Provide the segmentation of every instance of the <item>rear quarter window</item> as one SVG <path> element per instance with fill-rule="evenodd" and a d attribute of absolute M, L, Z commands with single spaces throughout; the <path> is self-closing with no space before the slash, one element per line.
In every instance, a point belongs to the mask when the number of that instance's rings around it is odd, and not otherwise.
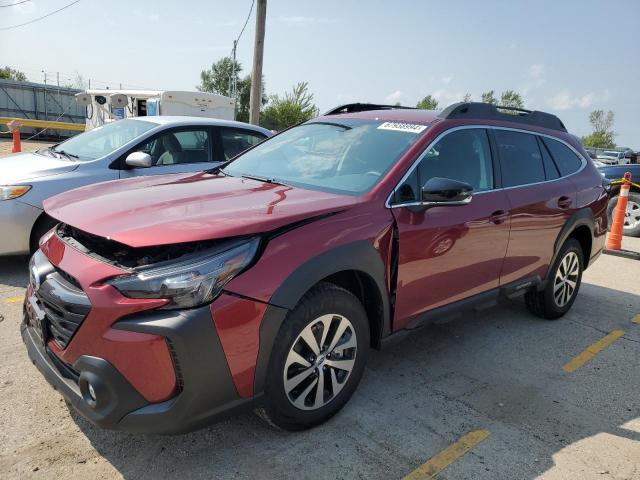
<path fill-rule="evenodd" d="M 548 138 L 543 138 L 542 140 L 549 150 L 562 176 L 567 176 L 579 170 L 582 165 L 582 160 L 576 154 L 576 153 L 564 144 L 558 141 Z"/>

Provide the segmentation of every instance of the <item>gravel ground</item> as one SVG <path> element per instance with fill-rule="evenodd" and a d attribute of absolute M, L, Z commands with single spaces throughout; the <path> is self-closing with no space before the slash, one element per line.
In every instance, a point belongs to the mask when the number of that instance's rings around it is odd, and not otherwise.
<path fill-rule="evenodd" d="M 25 258 L 0 259 L 0 356 L 0 478 L 103 478 L 152 479 L 165 478 L 356 478 L 379 479 L 401 478 L 471 430 L 489 430 L 490 436 L 443 471 L 438 479 L 640 479 L 640 325 L 630 322 L 640 311 L 640 262 L 604 255 L 585 274 L 579 296 L 571 312 L 557 322 L 547 322 L 529 315 L 519 299 L 454 321 L 424 328 L 390 349 L 372 355 L 360 387 L 346 408 L 328 423 L 310 431 L 294 434 L 275 431 L 250 413 L 194 433 L 178 436 L 136 436 L 96 429 L 66 408 L 64 403 L 29 361 L 19 335 L 22 296 L 27 279 Z M 561 370 L 566 362 L 614 329 L 625 330 L 625 335 L 572 374 Z M 640 252 L 640 239 L 625 239 L 626 247 Z"/>
<path fill-rule="evenodd" d="M 29 152 L 37 150 L 41 148 L 45 148 L 54 144 L 56 142 L 34 141 L 21 141 L 21 147 L 23 152 Z M 10 139 L 2 138 L 0 141 L 0 157 L 10 155 L 12 150 L 12 142 Z"/>

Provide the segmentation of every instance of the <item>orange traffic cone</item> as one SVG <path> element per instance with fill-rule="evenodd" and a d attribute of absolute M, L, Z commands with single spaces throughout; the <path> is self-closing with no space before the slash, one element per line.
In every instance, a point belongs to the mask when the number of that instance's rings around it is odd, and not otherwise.
<path fill-rule="evenodd" d="M 6 123 L 12 135 L 13 144 L 12 149 L 12 153 L 16 153 L 21 152 L 20 128 L 20 123 L 15 120 Z"/>
<path fill-rule="evenodd" d="M 631 173 L 627 172 L 624 176 L 624 182 L 621 186 L 616 206 L 613 213 L 613 219 L 610 232 L 607 237 L 606 244 L 606 248 L 609 250 L 620 250 L 622 244 L 623 230 L 631 182 Z"/>

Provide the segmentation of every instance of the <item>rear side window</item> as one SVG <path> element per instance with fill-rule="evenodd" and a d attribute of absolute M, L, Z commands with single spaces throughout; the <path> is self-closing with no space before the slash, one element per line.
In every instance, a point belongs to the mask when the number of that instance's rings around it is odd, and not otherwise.
<path fill-rule="evenodd" d="M 221 128 L 220 131 L 223 153 L 226 160 L 230 159 L 247 149 L 260 142 L 265 138 L 264 136 L 255 132 L 237 129 Z"/>
<path fill-rule="evenodd" d="M 495 129 L 495 136 L 498 147 L 502 170 L 502 178 L 504 187 L 509 187 L 528 184 L 545 181 L 545 174 L 542 157 L 535 135 L 505 130 Z"/>
<path fill-rule="evenodd" d="M 582 165 L 582 161 L 571 149 L 561 142 L 548 138 L 543 138 L 542 140 L 549 150 L 562 176 L 570 175 L 580 169 Z"/>

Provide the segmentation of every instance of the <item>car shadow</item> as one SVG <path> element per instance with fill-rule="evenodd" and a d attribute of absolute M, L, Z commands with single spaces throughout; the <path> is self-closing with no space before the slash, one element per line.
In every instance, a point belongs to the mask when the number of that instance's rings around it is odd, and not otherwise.
<path fill-rule="evenodd" d="M 442 478 L 532 478 L 563 468 L 585 443 L 600 451 L 613 439 L 620 442 L 640 442 L 640 432 L 621 427 L 640 417 L 640 400 L 634 390 L 640 379 L 636 361 L 640 352 L 640 324 L 635 333 L 629 319 L 640 310 L 640 296 L 585 283 L 572 310 L 560 321 L 550 322 L 530 315 L 521 299 L 509 300 L 495 308 L 468 314 L 451 321 L 427 325 L 397 344 L 370 356 L 365 375 L 351 402 L 329 422 L 309 431 L 291 433 L 273 429 L 256 416 L 248 413 L 190 434 L 174 436 L 147 436 L 100 430 L 73 412 L 71 416 L 94 447 L 125 479 L 138 479 L 171 477 L 196 478 L 400 478 L 471 430 L 487 429 L 491 436 L 443 472 Z M 563 364 L 613 328 L 623 328 L 628 334 L 599 357 L 572 374 L 561 371 Z M 591 450 L 583 465 L 600 465 Z M 573 469 L 561 479 L 577 475 Z"/>
<path fill-rule="evenodd" d="M 7 256 L 5 257 L 0 257 L 0 274 L 2 274 L 2 284 L 4 285 L 18 287 L 26 287 L 28 283 L 28 272 L 29 256 Z"/>

